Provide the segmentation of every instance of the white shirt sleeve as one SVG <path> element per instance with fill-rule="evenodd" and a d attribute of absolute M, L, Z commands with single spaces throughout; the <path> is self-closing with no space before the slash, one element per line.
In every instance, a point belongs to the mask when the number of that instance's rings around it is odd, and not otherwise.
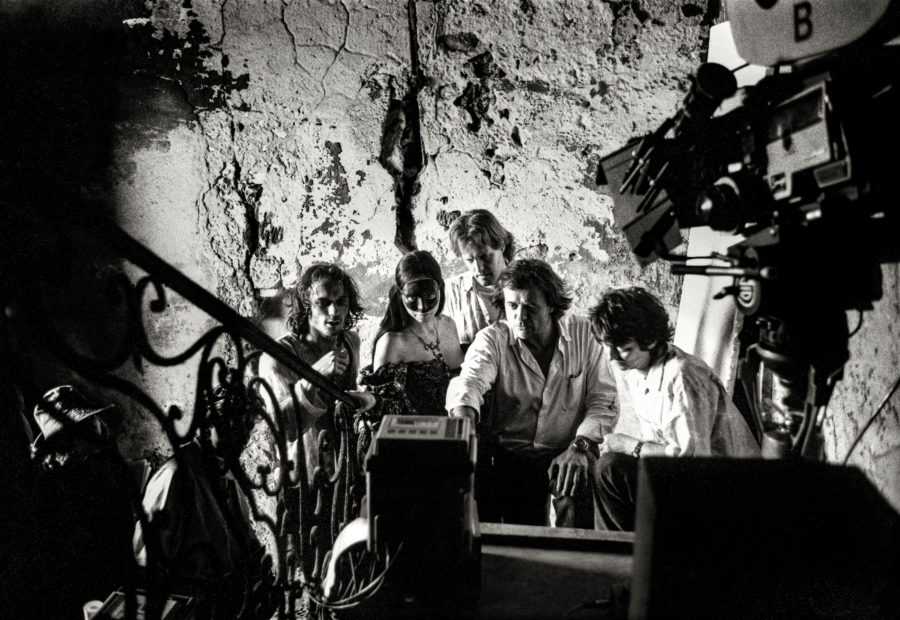
<path fill-rule="evenodd" d="M 717 383 L 710 377 L 704 377 L 691 372 L 689 367 L 682 366 L 665 385 L 662 431 L 666 446 L 665 451 L 667 456 L 711 456 L 712 427 L 716 416 L 719 399 L 719 389 Z"/>
<path fill-rule="evenodd" d="M 492 386 L 497 376 L 501 352 L 501 348 L 497 338 L 498 330 L 488 328 L 480 331 L 467 351 L 459 375 L 451 380 L 448 387 L 446 401 L 446 408 L 451 415 L 454 408 L 460 406 L 467 406 L 479 411 L 483 403 L 483 396 Z"/>
<path fill-rule="evenodd" d="M 611 432 L 615 425 L 618 417 L 618 403 L 616 383 L 610 365 L 608 354 L 605 348 L 594 342 L 589 342 L 587 348 L 588 363 L 586 369 L 589 384 L 586 390 L 584 404 L 585 416 L 577 430 L 577 435 L 583 436 L 599 442 L 605 435 Z"/>

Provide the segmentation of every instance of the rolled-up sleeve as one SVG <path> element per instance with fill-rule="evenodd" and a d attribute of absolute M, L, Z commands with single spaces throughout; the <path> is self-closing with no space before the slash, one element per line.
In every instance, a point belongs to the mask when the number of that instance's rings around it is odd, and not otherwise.
<path fill-rule="evenodd" d="M 718 386 L 714 380 L 696 376 L 687 372 L 680 372 L 674 376 L 674 380 L 667 386 L 668 408 L 664 409 L 663 432 L 666 446 L 665 451 L 667 456 L 711 456 L 711 444 L 712 426 L 715 419 L 719 398 Z"/>
<path fill-rule="evenodd" d="M 446 407 L 449 414 L 453 415 L 453 409 L 460 406 L 472 407 L 478 413 L 483 403 L 483 396 L 492 386 L 497 376 L 502 345 L 498 340 L 498 330 L 487 328 L 478 333 L 467 352 L 459 375 L 451 380 L 448 387 L 446 401 Z"/>
<path fill-rule="evenodd" d="M 608 354 L 605 347 L 601 346 L 592 339 L 587 344 L 587 380 L 584 401 L 584 418 L 578 427 L 577 434 L 591 439 L 598 442 L 607 434 L 612 432 L 618 417 L 618 402 L 616 384 L 610 365 Z"/>

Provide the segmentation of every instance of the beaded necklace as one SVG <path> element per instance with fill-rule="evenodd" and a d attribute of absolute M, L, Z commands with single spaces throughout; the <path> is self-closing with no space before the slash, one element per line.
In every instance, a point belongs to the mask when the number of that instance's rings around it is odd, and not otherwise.
<path fill-rule="evenodd" d="M 430 351 L 434 357 L 442 362 L 445 362 L 443 356 L 440 350 L 440 339 L 437 333 L 435 337 L 435 341 L 431 343 L 427 342 L 410 326 L 410 330 L 420 342 L 426 350 Z"/>

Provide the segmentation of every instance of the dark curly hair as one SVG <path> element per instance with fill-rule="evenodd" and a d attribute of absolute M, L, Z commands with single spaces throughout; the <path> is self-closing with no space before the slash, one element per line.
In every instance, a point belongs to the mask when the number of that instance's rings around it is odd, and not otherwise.
<path fill-rule="evenodd" d="M 502 250 L 503 255 L 507 263 L 511 262 L 515 254 L 515 242 L 512 233 L 505 229 L 491 212 L 484 209 L 474 209 L 459 216 L 451 226 L 449 232 L 452 248 L 457 257 L 461 256 L 460 244 L 470 243 L 479 246 Z"/>
<path fill-rule="evenodd" d="M 598 340 L 602 337 L 615 346 L 621 346 L 632 339 L 643 349 L 647 350 L 654 345 L 667 344 L 672 338 L 674 331 L 667 311 L 659 299 L 641 286 L 609 290 L 602 295 L 598 304 L 590 309 L 589 316 L 593 332 Z M 656 348 L 660 353 L 666 350 L 665 346 Z"/>
<path fill-rule="evenodd" d="M 553 319 L 559 320 L 571 306 L 573 299 L 561 277 L 557 275 L 549 264 L 542 260 L 530 258 L 522 258 L 514 261 L 507 266 L 498 277 L 491 295 L 491 302 L 499 311 L 501 318 L 505 318 L 505 306 L 504 289 L 522 289 L 535 288 L 542 291 L 548 304 L 551 308 L 551 315 Z"/>
<path fill-rule="evenodd" d="M 354 280 L 342 269 L 336 265 L 328 263 L 317 263 L 310 266 L 302 275 L 294 290 L 294 304 L 287 321 L 289 328 L 295 335 L 304 336 L 309 333 L 310 297 L 310 290 L 315 282 L 338 282 L 343 285 L 345 293 L 348 297 L 349 311 L 345 322 L 344 329 L 348 330 L 355 326 L 364 314 L 364 308 L 361 304 L 358 288 Z"/>

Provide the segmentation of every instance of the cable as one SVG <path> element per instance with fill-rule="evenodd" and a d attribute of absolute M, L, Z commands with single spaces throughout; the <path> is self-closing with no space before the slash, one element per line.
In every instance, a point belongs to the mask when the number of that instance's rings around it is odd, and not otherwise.
<path fill-rule="evenodd" d="M 864 426 L 859 432 L 852 443 L 843 461 L 842 466 L 846 466 L 853 451 L 865 433 L 879 415 L 889 401 L 900 385 L 900 376 L 898 376 L 893 386 L 876 410 Z"/>
<path fill-rule="evenodd" d="M 310 591 L 309 596 L 310 600 L 320 607 L 331 610 L 343 610 L 351 608 L 370 598 L 376 594 L 383 584 L 386 576 L 397 557 L 402 549 L 403 545 L 401 542 L 394 554 L 387 554 L 385 561 L 385 567 L 378 575 L 373 578 L 375 565 L 378 561 L 377 556 L 373 557 L 370 562 L 370 582 L 358 591 L 343 598 L 332 601 L 325 601 L 316 596 Z M 341 593 L 344 594 L 345 588 L 341 588 Z M 347 561 L 351 561 L 349 557 Z"/>

